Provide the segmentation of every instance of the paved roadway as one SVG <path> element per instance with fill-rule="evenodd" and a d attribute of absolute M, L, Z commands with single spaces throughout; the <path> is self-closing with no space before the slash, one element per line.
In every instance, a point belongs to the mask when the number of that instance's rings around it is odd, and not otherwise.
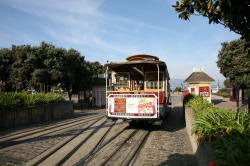
<path fill-rule="evenodd" d="M 181 98 L 178 94 L 172 95 L 172 108 L 171 112 L 161 126 L 157 126 L 149 127 L 148 125 L 138 127 L 120 120 L 115 122 L 107 121 L 103 116 L 103 110 L 89 110 L 77 111 L 73 118 L 61 121 L 46 123 L 38 125 L 28 126 L 15 130 L 1 131 L 0 142 L 0 165 L 74 165 L 81 159 L 85 159 L 79 164 L 90 165 L 153 165 L 182 166 L 195 166 L 197 165 L 186 131 L 182 114 Z"/>

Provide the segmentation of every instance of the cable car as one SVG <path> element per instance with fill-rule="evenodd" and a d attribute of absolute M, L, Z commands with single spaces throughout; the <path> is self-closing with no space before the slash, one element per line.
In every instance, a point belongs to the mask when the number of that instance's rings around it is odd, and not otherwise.
<path fill-rule="evenodd" d="M 106 117 L 109 119 L 121 119 L 140 120 L 144 120 L 157 121 L 163 119 L 166 115 L 170 99 L 170 90 L 169 81 L 170 79 L 166 64 L 157 57 L 152 55 L 143 54 L 140 54 L 127 57 L 125 62 L 112 62 L 105 64 L 106 72 Z"/>

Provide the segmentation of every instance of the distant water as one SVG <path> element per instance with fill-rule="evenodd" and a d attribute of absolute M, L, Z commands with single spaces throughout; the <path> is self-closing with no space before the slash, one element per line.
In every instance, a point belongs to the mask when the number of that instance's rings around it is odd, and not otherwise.
<path fill-rule="evenodd" d="M 188 86 L 186 85 L 188 84 L 184 83 L 184 79 L 171 79 L 170 82 L 170 86 L 171 90 L 173 90 L 177 87 L 183 87 L 184 88 Z"/>
<path fill-rule="evenodd" d="M 184 83 L 184 79 L 171 79 L 170 82 L 170 86 L 171 90 L 173 90 L 177 87 L 183 87 L 185 90 L 187 87 L 187 83 Z M 218 88 L 217 87 L 218 83 L 216 82 L 212 82 L 212 89 Z M 224 84 L 223 83 L 219 83 L 219 87 L 222 88 L 224 87 Z"/>

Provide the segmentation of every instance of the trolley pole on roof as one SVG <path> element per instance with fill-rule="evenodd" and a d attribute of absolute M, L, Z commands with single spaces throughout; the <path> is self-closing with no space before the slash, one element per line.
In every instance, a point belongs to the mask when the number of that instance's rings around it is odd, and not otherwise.
<path fill-rule="evenodd" d="M 157 97 L 158 101 L 158 106 L 157 104 L 158 108 L 158 111 L 157 112 L 159 117 L 159 101 L 160 97 L 159 86 L 159 74 L 160 76 L 159 71 L 159 64 L 157 64 L 158 76 L 158 85 L 157 83 L 158 89 L 158 99 Z"/>
<path fill-rule="evenodd" d="M 106 82 L 106 111 L 108 108 L 108 104 L 107 93 L 108 87 L 107 89 L 108 83 L 108 65 L 106 68 L 105 76 L 106 80 L 105 78 Z"/>

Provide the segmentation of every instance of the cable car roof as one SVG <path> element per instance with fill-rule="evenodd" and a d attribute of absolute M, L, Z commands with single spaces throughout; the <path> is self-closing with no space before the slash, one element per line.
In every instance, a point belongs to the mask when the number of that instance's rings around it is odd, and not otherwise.
<path fill-rule="evenodd" d="M 147 54 L 135 54 L 137 55 L 133 55 L 126 58 L 127 61 L 132 61 L 145 60 L 143 61 L 148 60 L 158 60 L 160 59 L 156 56 L 151 55 Z"/>
<path fill-rule="evenodd" d="M 105 64 L 105 66 L 109 66 L 110 68 L 114 68 L 118 67 L 127 66 L 140 65 L 145 66 L 143 65 L 157 64 L 161 67 L 165 68 L 166 66 L 165 62 L 161 61 L 160 61 L 158 57 L 151 55 L 143 54 L 140 54 L 136 55 L 130 56 L 125 59 L 128 61 L 124 62 L 112 62 Z"/>

